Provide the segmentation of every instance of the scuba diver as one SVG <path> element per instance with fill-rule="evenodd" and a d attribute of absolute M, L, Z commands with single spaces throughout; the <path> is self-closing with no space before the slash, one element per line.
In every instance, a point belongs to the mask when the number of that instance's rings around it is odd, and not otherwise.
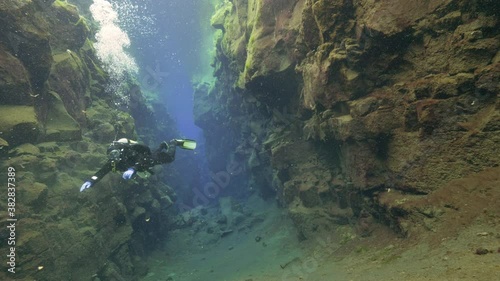
<path fill-rule="evenodd" d="M 132 140 L 122 138 L 117 141 L 113 141 L 107 151 L 108 156 L 108 160 L 103 167 L 81 186 L 80 192 L 91 187 L 101 180 L 105 175 L 111 171 L 119 171 L 123 172 L 122 178 L 129 181 L 138 172 L 148 172 L 153 175 L 152 168 L 157 165 L 173 162 L 175 158 L 176 147 L 192 150 L 196 149 L 196 142 L 189 139 L 174 139 L 168 142 L 162 142 L 158 148 L 152 153 L 149 147 Z"/>

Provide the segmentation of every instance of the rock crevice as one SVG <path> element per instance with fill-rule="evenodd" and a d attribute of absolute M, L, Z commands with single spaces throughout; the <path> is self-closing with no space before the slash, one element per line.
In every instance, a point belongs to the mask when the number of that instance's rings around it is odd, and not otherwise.
<path fill-rule="evenodd" d="M 432 2 L 351 0 L 247 1 L 234 0 L 219 9 L 215 27 L 223 30 L 217 44 L 217 55 L 215 61 L 217 82 L 203 94 L 217 93 L 217 98 L 204 107 L 225 120 L 233 136 L 230 140 L 235 148 L 227 157 L 240 157 L 247 168 L 250 183 L 257 183 L 262 194 L 274 194 L 282 206 L 288 208 L 304 239 L 318 231 L 329 228 L 328 210 L 350 208 L 353 212 L 342 212 L 354 226 L 369 215 L 390 226 L 404 236 L 419 225 L 410 219 L 415 209 L 405 208 L 405 200 L 390 208 L 382 195 L 390 190 L 411 196 L 427 196 L 442 189 L 448 182 L 499 166 L 499 75 L 500 23 L 497 12 L 500 6 L 494 1 L 474 1 L 446 0 Z M 313 224 L 307 218 L 318 220 Z"/>

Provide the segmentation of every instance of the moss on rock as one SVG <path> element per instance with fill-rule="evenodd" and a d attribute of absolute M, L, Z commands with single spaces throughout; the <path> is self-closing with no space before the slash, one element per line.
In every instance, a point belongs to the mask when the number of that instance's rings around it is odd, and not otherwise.
<path fill-rule="evenodd" d="M 38 155 L 40 152 L 39 148 L 30 143 L 26 143 L 16 147 L 16 148 L 9 152 L 9 154 L 17 156 L 27 154 L 34 155 Z"/>
<path fill-rule="evenodd" d="M 0 30 L 0 41 L 4 42 L 7 49 L 21 61 L 30 75 L 30 80 L 32 88 L 35 93 L 43 89 L 44 84 L 48 76 L 50 67 L 52 61 L 51 48 L 49 42 L 49 26 L 42 12 L 40 14 L 41 7 L 31 1 L 17 1 L 7 0 L 0 3 L 0 26 L 3 26 Z"/>
<path fill-rule="evenodd" d="M 77 50 L 84 45 L 90 33 L 90 29 L 87 25 L 86 20 L 78 14 L 78 10 L 76 6 L 70 4 L 66 1 L 57 0 L 53 3 L 52 7 L 49 11 L 50 16 L 53 18 L 51 25 L 50 35 L 51 39 L 51 45 L 54 52 L 61 52 L 68 49 L 73 50 Z"/>
<path fill-rule="evenodd" d="M 297 8 L 296 2 L 282 1 L 255 1 L 252 7 L 248 9 L 248 20 L 247 25 L 249 28 L 246 32 L 246 38 L 249 38 L 246 47 L 237 47 L 235 56 L 239 56 L 239 50 L 246 50 L 246 58 L 244 66 L 244 70 L 241 74 L 237 83 L 237 86 L 244 88 L 246 84 L 257 78 L 271 74 L 275 72 L 283 72 L 296 62 L 294 55 L 293 45 L 299 33 L 300 24 L 300 20 L 302 16 L 301 10 Z"/>
<path fill-rule="evenodd" d="M 2 137 L 4 138 L 13 146 L 32 140 L 36 140 L 40 133 L 39 127 L 40 126 L 33 106 L 22 106 L 0 105 L 0 132 L 3 132 Z"/>
<path fill-rule="evenodd" d="M 32 104 L 32 92 L 28 73 L 20 61 L 5 50 L 4 46 L 0 45 L 0 104 L 7 104 L 28 105 Z"/>
<path fill-rule="evenodd" d="M 51 74 L 49 80 L 49 84 L 51 89 L 59 94 L 64 104 L 66 109 L 71 116 L 81 124 L 85 124 L 86 120 L 84 112 L 86 104 L 90 102 L 90 88 L 89 90 L 90 78 L 89 71 L 86 65 L 77 53 L 68 50 L 54 56 L 54 63 L 51 70 Z"/>
<path fill-rule="evenodd" d="M 135 122 L 131 115 L 125 112 L 110 108 L 104 101 L 95 101 L 89 109 L 87 110 L 86 115 L 88 119 L 88 126 L 90 130 L 90 136 L 96 141 L 100 143 L 108 143 L 114 140 L 116 136 L 118 138 L 124 137 L 132 139 L 137 139 L 137 135 L 135 131 Z"/>
<path fill-rule="evenodd" d="M 213 27 L 217 29 L 221 29 L 224 30 L 224 25 L 226 18 L 227 15 L 231 12 L 233 8 L 233 4 L 229 1 L 224 1 L 223 5 L 220 6 L 212 17 L 210 22 Z"/>
<path fill-rule="evenodd" d="M 104 97 L 105 91 L 105 86 L 108 82 L 109 76 L 103 69 L 98 62 L 98 60 L 95 54 L 95 50 L 93 44 L 91 40 L 87 38 L 86 42 L 80 50 L 80 54 L 89 69 L 91 75 L 91 79 L 90 84 L 92 93 L 100 97 Z"/>
<path fill-rule="evenodd" d="M 48 193 L 48 188 L 46 184 L 36 182 L 30 186 L 28 186 L 22 190 L 21 194 L 19 195 L 20 199 L 27 203 L 31 207 L 32 207 L 34 211 L 39 211 L 44 208 L 47 201 Z"/>
<path fill-rule="evenodd" d="M 44 127 L 45 128 L 44 141 L 73 141 L 81 139 L 81 130 L 79 124 L 69 115 L 64 106 L 64 104 L 59 96 L 56 92 L 51 91 L 47 96 L 50 101 L 48 101 L 48 111 Z"/>

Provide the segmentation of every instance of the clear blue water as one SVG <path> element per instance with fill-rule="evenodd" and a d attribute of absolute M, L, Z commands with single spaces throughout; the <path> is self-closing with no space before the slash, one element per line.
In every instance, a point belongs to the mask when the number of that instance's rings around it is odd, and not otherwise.
<path fill-rule="evenodd" d="M 131 45 L 128 51 L 135 59 L 140 70 L 137 78 L 146 94 L 156 96 L 159 102 L 166 106 L 167 111 L 175 121 L 180 137 L 195 139 L 199 145 L 194 156 L 201 170 L 208 174 L 208 170 L 206 166 L 203 131 L 194 124 L 193 107 L 193 84 L 202 81 L 206 81 L 212 77 L 212 69 L 210 65 L 210 51 L 213 47 L 212 33 L 214 31 L 210 25 L 210 18 L 213 8 L 212 1 L 188 0 L 170 0 L 166 1 L 148 0 L 129 0 L 125 1 L 113 0 L 114 7 L 120 13 L 120 24 L 131 40 Z M 192 152 L 179 150 L 178 157 L 192 157 Z M 208 176 L 201 175 L 202 179 Z M 157 76 L 152 78 L 152 73 Z"/>
<path fill-rule="evenodd" d="M 210 18 L 212 5 L 210 1 L 188 0 L 172 0 L 166 1 L 144 0 L 132 0 L 122 1 L 114 0 L 113 3 L 120 16 L 120 25 L 131 39 L 131 45 L 128 51 L 135 58 L 140 70 L 138 78 L 144 89 L 149 90 L 150 94 L 157 95 L 159 101 L 165 104 L 169 112 L 176 121 L 182 137 L 199 138 L 201 130 L 194 125 L 193 112 L 193 82 L 199 81 L 201 77 L 210 77 L 212 71 L 208 63 L 210 59 L 207 49 L 204 45 L 211 43 L 211 35 Z M 151 79 L 151 73 L 155 73 L 158 77 Z"/>

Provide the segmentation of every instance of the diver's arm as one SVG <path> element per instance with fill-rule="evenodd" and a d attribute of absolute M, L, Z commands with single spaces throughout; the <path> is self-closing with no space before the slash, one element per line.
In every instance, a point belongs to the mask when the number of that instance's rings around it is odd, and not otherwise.
<path fill-rule="evenodd" d="M 107 161 L 107 162 L 99 171 L 94 174 L 89 181 L 94 185 L 98 182 L 108 173 L 112 170 L 112 166 L 111 161 Z"/>
<path fill-rule="evenodd" d="M 108 161 L 97 173 L 88 180 L 84 182 L 80 189 L 80 192 L 82 192 L 86 189 L 90 188 L 91 187 L 95 184 L 110 171 L 112 170 L 112 166 L 111 161 Z"/>

